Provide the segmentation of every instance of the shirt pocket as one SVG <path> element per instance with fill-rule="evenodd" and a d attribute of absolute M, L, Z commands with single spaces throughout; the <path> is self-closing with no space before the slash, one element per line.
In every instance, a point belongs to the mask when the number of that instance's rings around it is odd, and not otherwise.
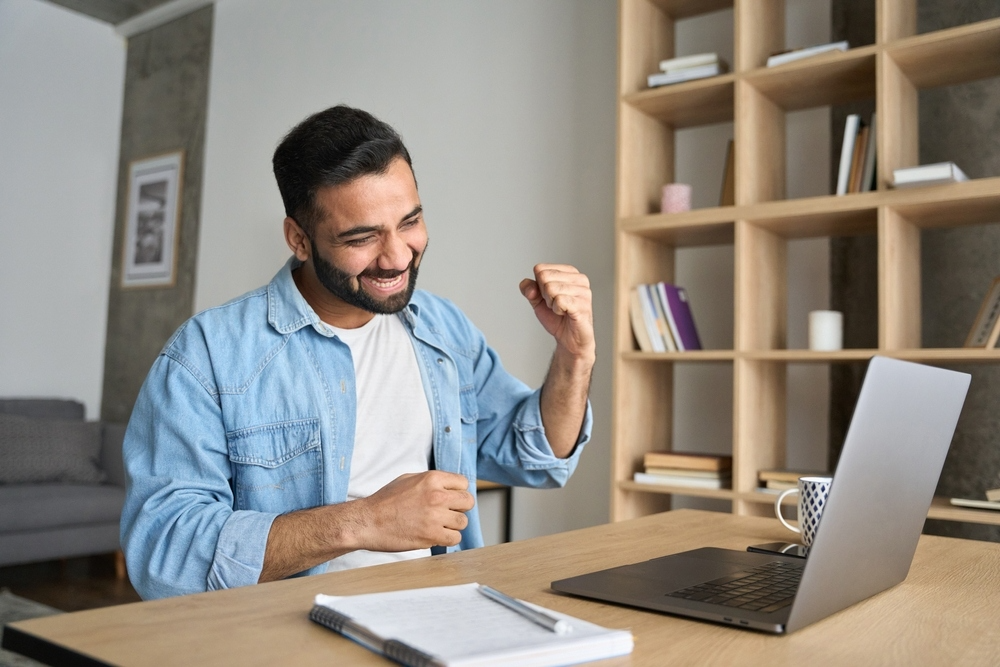
<path fill-rule="evenodd" d="M 460 393 L 461 423 L 462 437 L 463 445 L 476 445 L 478 441 L 477 433 L 478 411 L 478 404 L 475 386 L 470 385 L 461 388 Z"/>
<path fill-rule="evenodd" d="M 318 418 L 266 424 L 227 432 L 228 449 L 233 472 L 233 486 L 237 510 L 283 513 L 322 505 L 322 468 L 320 426 Z"/>

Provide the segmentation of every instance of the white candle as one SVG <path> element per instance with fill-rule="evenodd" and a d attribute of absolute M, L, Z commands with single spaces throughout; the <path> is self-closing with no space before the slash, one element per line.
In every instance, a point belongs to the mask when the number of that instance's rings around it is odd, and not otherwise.
<path fill-rule="evenodd" d="M 842 313 L 838 311 L 818 310 L 809 313 L 809 349 L 814 350 L 825 351 L 840 350 L 843 346 L 843 320 Z"/>

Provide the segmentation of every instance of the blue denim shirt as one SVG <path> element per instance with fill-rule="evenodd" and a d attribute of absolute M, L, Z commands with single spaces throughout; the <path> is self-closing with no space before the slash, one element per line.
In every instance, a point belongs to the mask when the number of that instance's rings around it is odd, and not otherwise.
<path fill-rule="evenodd" d="M 255 584 L 260 576 L 270 524 L 281 513 L 346 501 L 356 425 L 355 375 L 350 349 L 324 326 L 295 286 L 291 271 L 299 265 L 293 257 L 267 286 L 190 318 L 171 338 L 154 363 L 140 391 L 126 433 L 124 447 L 127 493 L 121 524 L 121 538 L 132 583 L 144 599 Z M 569 478 L 590 435 L 592 416 L 589 404 L 577 447 L 567 460 L 555 457 L 543 431 L 538 394 L 506 372 L 483 336 L 451 302 L 419 290 L 400 314 L 412 339 L 433 421 L 433 468 L 466 475 L 473 494 L 477 477 L 515 486 L 561 487 Z M 468 511 L 469 524 L 455 550 L 483 546 L 477 508 Z M 302 574 L 324 573 L 325 563 Z"/>

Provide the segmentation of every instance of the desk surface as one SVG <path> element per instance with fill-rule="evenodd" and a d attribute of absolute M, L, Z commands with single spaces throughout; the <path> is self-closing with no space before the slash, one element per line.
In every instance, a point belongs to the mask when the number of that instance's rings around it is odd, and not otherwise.
<path fill-rule="evenodd" d="M 56 644 L 109 663 L 123 665 L 218 665 L 222 664 L 389 665 L 388 661 L 306 619 L 314 594 L 350 594 L 471 582 L 485 583 L 518 597 L 612 628 L 632 628 L 636 648 L 631 656 L 599 663 L 611 665 L 730 664 L 792 665 L 815 664 L 996 664 L 1000 638 L 996 614 L 1000 591 L 1000 544 L 922 536 L 908 578 L 898 586 L 791 635 L 773 636 L 564 596 L 548 590 L 551 580 L 703 546 L 743 549 L 750 544 L 787 539 L 788 535 L 776 520 L 685 510 L 437 557 L 157 601 L 151 601 L 18 622 L 11 625 L 39 651 Z"/>

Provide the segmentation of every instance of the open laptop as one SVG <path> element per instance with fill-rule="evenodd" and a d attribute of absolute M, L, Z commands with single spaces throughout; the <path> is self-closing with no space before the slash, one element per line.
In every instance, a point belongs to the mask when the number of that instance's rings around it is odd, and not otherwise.
<path fill-rule="evenodd" d="M 870 362 L 817 533 L 806 559 L 715 548 L 703 548 L 552 582 L 552 589 L 569 594 L 774 633 L 790 633 L 900 583 L 907 575 L 971 379 L 968 374 L 876 356 Z"/>

